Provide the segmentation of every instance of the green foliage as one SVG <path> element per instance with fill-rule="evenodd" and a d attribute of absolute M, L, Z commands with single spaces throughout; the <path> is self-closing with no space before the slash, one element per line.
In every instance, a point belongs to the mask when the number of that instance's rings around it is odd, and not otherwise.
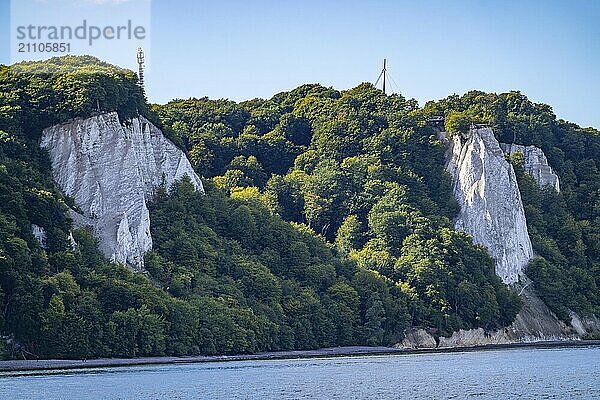
<path fill-rule="evenodd" d="M 213 179 L 217 187 L 224 189 L 235 199 L 252 199 L 247 208 L 226 210 L 232 219 L 222 223 L 228 235 L 244 248 L 266 252 L 271 264 L 264 264 L 274 275 L 296 280 L 300 285 L 307 284 L 315 293 L 302 291 L 310 304 L 325 304 L 326 336 L 331 343 L 389 343 L 390 338 L 401 335 L 396 327 L 406 325 L 407 321 L 445 333 L 458 329 L 483 326 L 490 329 L 511 322 L 521 302 L 501 284 L 495 275 L 491 261 L 465 237 L 449 239 L 431 238 L 431 232 L 448 229 L 458 209 L 452 195 L 450 178 L 444 169 L 444 149 L 415 102 L 397 95 L 386 96 L 369 84 L 363 84 L 351 90 L 339 92 L 316 85 L 307 85 L 269 99 L 239 103 L 201 99 L 177 100 L 154 108 L 164 124 L 181 133 L 199 172 Z M 331 273 L 320 273 L 330 262 L 315 262 L 307 243 L 289 238 L 272 241 L 272 249 L 261 250 L 263 228 L 254 207 L 264 207 L 284 220 L 301 224 L 333 244 L 341 261 L 348 257 L 353 268 L 375 270 L 387 286 L 395 288 L 387 295 L 402 298 L 401 317 L 396 319 L 385 295 L 364 294 L 358 306 L 354 301 L 340 300 L 353 298 Z M 467 129 L 472 122 L 486 122 L 486 118 L 467 112 L 459 120 Z M 296 338 L 304 346 L 314 345 L 315 338 L 304 332 Z M 295 324 L 293 329 L 305 332 L 316 323 L 299 317 L 304 322 Z M 432 258 L 431 251 L 455 254 L 453 259 Z M 285 309 L 285 284 L 281 284 L 284 312 L 290 312 L 299 308 Z M 256 298 L 252 291 L 242 288 L 244 296 Z M 290 249 L 290 257 L 283 255 L 277 247 Z M 455 288 L 463 281 L 464 291 Z M 174 254 L 162 257 L 173 261 Z M 232 121 L 231 115 L 241 116 Z"/>
<path fill-rule="evenodd" d="M 356 215 L 349 215 L 341 225 L 337 232 L 335 243 L 338 252 L 345 255 L 349 255 L 353 249 L 355 250 L 361 247 L 363 234 L 360 222 Z"/>
<path fill-rule="evenodd" d="M 141 355 L 160 355 L 164 354 L 165 346 L 165 322 L 163 318 L 153 313 L 145 305 L 138 309 L 129 308 L 127 311 L 117 311 L 113 312 L 108 323 L 108 338 L 111 344 L 114 354 L 123 355 L 129 357 L 133 357 Z"/>
<path fill-rule="evenodd" d="M 445 117 L 445 128 L 447 132 L 455 134 L 459 133 L 464 134 L 468 132 L 470 127 L 472 123 L 471 119 L 463 112 L 457 111 L 452 111 Z"/>
<path fill-rule="evenodd" d="M 366 322 L 359 312 L 359 301 L 356 289 L 346 281 L 360 271 L 353 266 L 343 269 L 327 243 L 304 225 L 290 224 L 271 214 L 261 200 L 259 191 L 251 191 L 254 195 L 244 195 L 235 191 L 230 198 L 220 190 L 208 184 L 205 195 L 197 194 L 189 182 L 183 181 L 170 196 L 159 196 L 151 208 L 152 225 L 155 250 L 147 255 L 148 268 L 154 278 L 173 295 L 191 304 L 201 307 L 199 326 L 200 333 L 195 344 L 201 352 L 209 354 L 309 348 L 339 344 L 360 343 L 357 334 Z M 397 293 L 394 300 L 390 299 L 388 284 L 380 277 L 382 285 L 377 288 L 382 298 L 403 302 L 403 293 Z M 378 336 L 394 341 L 398 332 L 386 330 Z M 194 242 L 184 258 L 180 257 L 183 244 L 190 240 Z"/>
<path fill-rule="evenodd" d="M 140 113 L 146 113 L 146 106 L 143 92 L 137 81 L 137 77 L 132 71 L 121 69 L 90 56 L 66 56 L 52 58 L 42 62 L 24 62 L 10 66 L 0 66 L 0 106 L 0 129 L 16 134 L 22 134 L 34 139 L 39 138 L 42 128 L 77 117 L 86 117 L 96 112 L 117 111 L 122 119 L 130 118 Z"/>

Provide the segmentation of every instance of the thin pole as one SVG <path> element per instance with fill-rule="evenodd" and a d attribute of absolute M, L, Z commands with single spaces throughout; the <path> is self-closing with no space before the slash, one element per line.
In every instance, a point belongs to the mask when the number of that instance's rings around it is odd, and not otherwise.
<path fill-rule="evenodd" d="M 383 62 L 383 89 L 384 95 L 386 92 L 386 59 L 384 59 Z"/>

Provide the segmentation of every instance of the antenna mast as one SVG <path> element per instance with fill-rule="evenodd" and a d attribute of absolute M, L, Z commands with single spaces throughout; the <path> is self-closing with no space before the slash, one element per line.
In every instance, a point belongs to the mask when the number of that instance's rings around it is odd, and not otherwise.
<path fill-rule="evenodd" d="M 138 77 L 140 86 L 144 89 L 144 64 L 145 58 L 144 53 L 142 48 L 140 46 L 137 51 L 138 72 Z"/>
<path fill-rule="evenodd" d="M 386 60 L 384 57 L 383 64 L 383 68 L 382 72 L 383 76 L 383 92 L 385 95 L 386 91 L 386 71 L 387 73 L 386 66 Z"/>
<path fill-rule="evenodd" d="M 381 78 L 383 77 L 383 92 L 385 95 L 386 91 L 386 84 L 387 76 L 386 59 L 384 59 L 383 62 L 383 67 L 377 80 L 375 83 L 375 85 L 376 87 L 378 83 Z"/>

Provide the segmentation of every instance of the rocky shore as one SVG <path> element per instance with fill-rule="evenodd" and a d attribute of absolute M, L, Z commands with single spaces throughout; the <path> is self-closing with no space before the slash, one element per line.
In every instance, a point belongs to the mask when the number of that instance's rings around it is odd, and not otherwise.
<path fill-rule="evenodd" d="M 404 354 L 411 354 L 441 352 L 454 352 L 487 350 L 508 348 L 531 347 L 537 348 L 566 347 L 599 346 L 600 340 L 574 340 L 572 341 L 551 341 L 523 343 L 490 344 L 479 346 L 466 347 L 424 348 L 415 349 L 392 347 L 378 347 L 356 346 L 325 348 L 313 350 L 286 351 L 236 355 L 203 356 L 165 357 L 122 358 L 107 358 L 84 360 L 12 360 L 0 361 L 0 375 L 13 372 L 25 373 L 33 371 L 54 370 L 74 370 L 92 368 L 102 368 L 149 365 L 236 361 L 288 359 L 375 355 Z"/>

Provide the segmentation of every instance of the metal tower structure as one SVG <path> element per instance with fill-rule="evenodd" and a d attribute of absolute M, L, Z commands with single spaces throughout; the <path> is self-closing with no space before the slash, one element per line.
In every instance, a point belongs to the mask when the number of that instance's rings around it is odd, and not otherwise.
<path fill-rule="evenodd" d="M 144 86 L 144 63 L 145 59 L 143 50 L 142 48 L 138 48 L 137 53 L 138 71 L 138 75 L 139 83 L 143 90 Z"/>
<path fill-rule="evenodd" d="M 386 59 L 384 59 L 383 62 L 383 67 L 379 76 L 375 84 L 376 87 L 378 83 L 381 78 L 383 77 L 383 92 L 385 95 L 386 91 L 386 80 L 387 76 Z"/>
<path fill-rule="evenodd" d="M 385 95 L 386 91 L 386 77 L 387 73 L 386 64 L 386 59 L 384 59 L 383 62 L 383 67 L 382 71 L 383 77 L 383 92 Z"/>

